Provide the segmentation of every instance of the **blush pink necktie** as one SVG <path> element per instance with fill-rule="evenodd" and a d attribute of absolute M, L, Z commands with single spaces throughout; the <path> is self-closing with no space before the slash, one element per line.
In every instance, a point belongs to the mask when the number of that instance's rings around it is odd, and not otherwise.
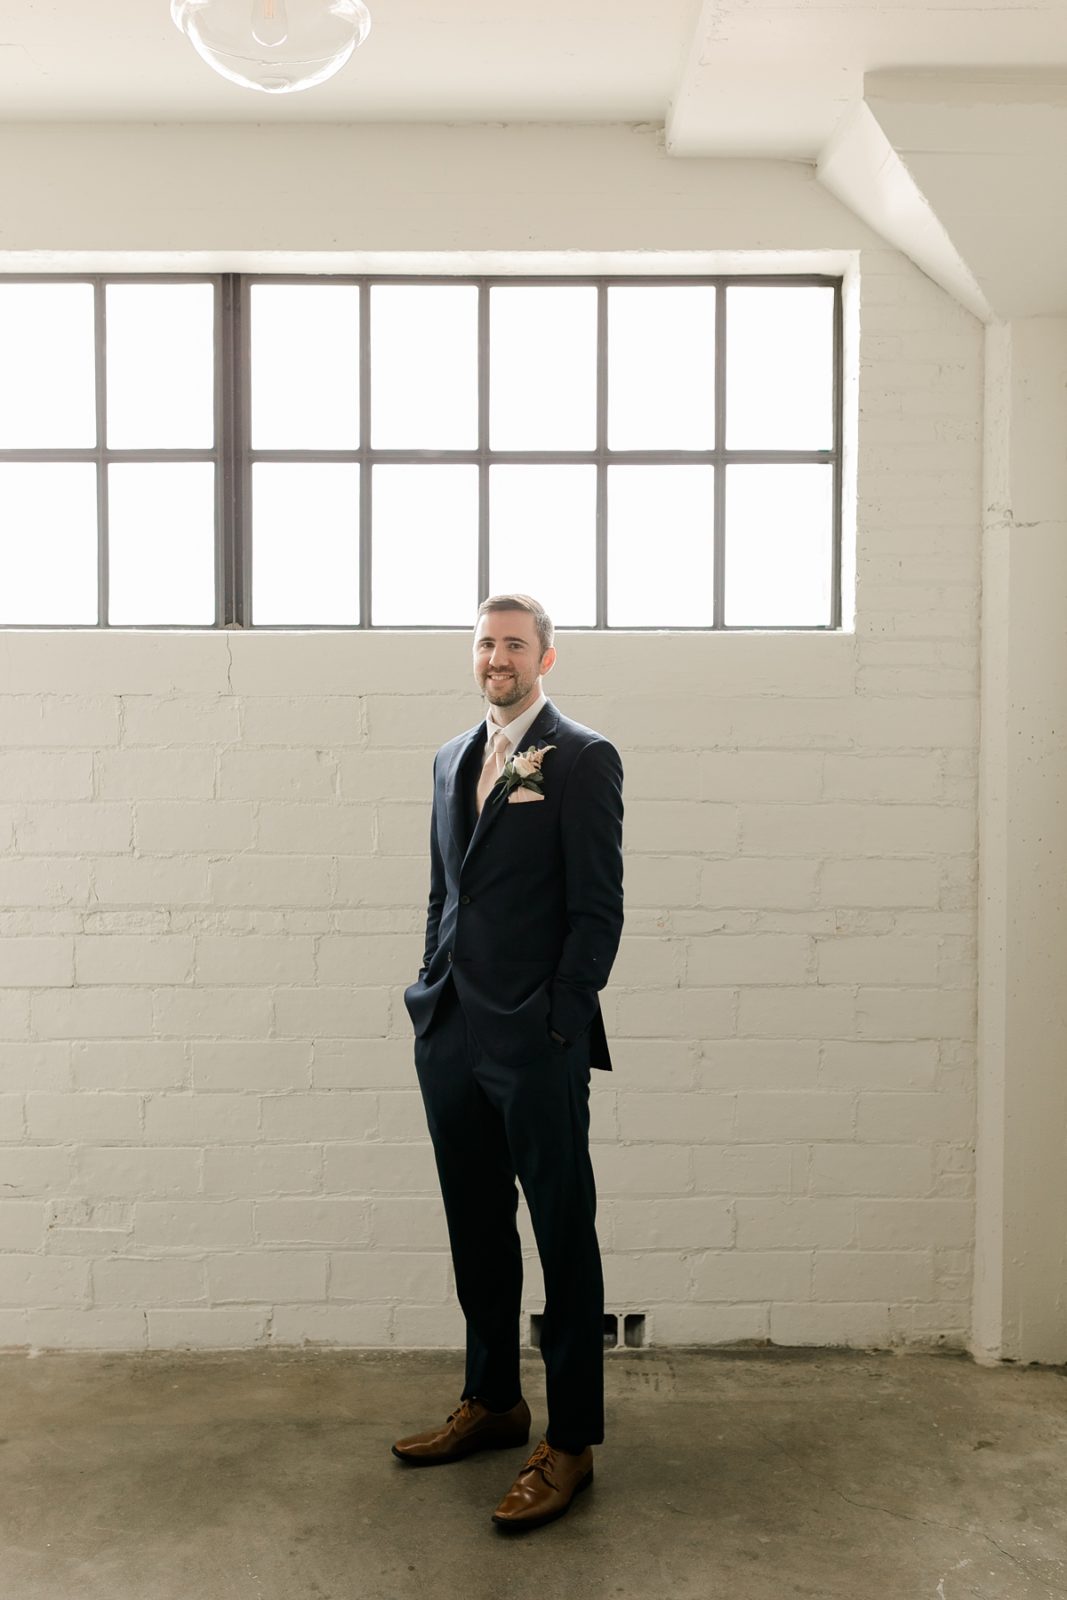
<path fill-rule="evenodd" d="M 476 812 L 481 813 L 487 795 L 501 774 L 505 762 L 508 742 L 506 729 L 502 726 L 495 729 L 488 752 L 479 779 L 476 792 Z"/>

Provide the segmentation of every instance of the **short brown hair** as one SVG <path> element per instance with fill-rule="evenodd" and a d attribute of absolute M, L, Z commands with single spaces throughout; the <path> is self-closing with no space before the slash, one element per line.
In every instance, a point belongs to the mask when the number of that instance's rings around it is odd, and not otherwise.
<path fill-rule="evenodd" d="M 529 594 L 498 594 L 487 597 L 478 608 L 475 625 L 477 629 L 477 619 L 487 612 L 503 610 L 517 610 L 527 612 L 533 616 L 539 643 L 541 657 L 553 645 L 554 627 L 552 620 L 541 604 Z"/>

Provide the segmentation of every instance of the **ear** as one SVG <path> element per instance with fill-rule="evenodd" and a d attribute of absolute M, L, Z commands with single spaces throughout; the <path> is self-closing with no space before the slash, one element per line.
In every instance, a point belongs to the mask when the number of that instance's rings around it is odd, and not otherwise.
<path fill-rule="evenodd" d="M 556 650 L 554 646 L 550 646 L 545 652 L 542 657 L 539 671 L 541 676 L 545 675 L 550 671 L 556 660 L 557 654 Z"/>

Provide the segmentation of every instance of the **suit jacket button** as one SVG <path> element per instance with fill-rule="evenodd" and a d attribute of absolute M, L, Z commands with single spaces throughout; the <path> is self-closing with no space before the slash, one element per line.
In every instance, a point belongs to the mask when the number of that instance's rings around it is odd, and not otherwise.
<path fill-rule="evenodd" d="M 465 905 L 470 903 L 470 895 L 464 894 L 460 896 L 460 903 Z"/>
<path fill-rule="evenodd" d="M 448 963 L 451 963 L 453 959 L 452 953 L 450 950 L 447 955 L 447 959 Z"/>

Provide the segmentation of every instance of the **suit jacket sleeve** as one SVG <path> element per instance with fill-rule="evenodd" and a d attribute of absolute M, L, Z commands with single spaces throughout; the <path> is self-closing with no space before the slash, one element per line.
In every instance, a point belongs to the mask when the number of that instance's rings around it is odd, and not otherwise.
<path fill-rule="evenodd" d="M 569 775 L 563 798 L 562 835 L 565 872 L 565 898 L 568 929 L 550 991 L 550 1023 L 566 1037 L 571 1039 L 591 1022 L 598 1008 L 598 992 L 606 983 L 619 946 L 623 923 L 622 790 L 623 776 L 621 760 L 615 747 L 607 740 L 594 740 L 582 748 Z"/>
<path fill-rule="evenodd" d="M 438 796 L 437 773 L 438 759 L 435 755 L 433 770 L 433 795 L 430 830 L 430 882 L 421 975 L 428 967 L 438 946 L 438 933 L 446 891 L 444 864 L 438 840 Z"/>

